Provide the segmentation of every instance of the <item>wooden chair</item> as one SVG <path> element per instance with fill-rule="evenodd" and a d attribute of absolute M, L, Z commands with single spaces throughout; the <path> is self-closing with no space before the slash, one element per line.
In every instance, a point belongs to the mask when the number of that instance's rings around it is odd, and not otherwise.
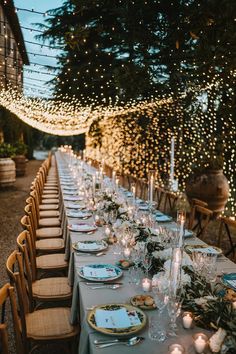
<path fill-rule="evenodd" d="M 196 198 L 192 198 L 190 202 L 190 212 L 188 218 L 188 228 L 191 229 L 192 229 L 194 221 L 195 213 L 195 208 L 194 210 L 195 205 L 198 205 L 203 207 L 206 208 L 208 207 L 208 204 L 205 202 L 201 200 Z"/>
<path fill-rule="evenodd" d="M 56 307 L 37 310 L 32 311 L 29 298 L 25 279 L 21 271 L 15 271 L 14 269 L 18 262 L 23 269 L 22 254 L 15 251 L 8 257 L 6 265 L 9 277 L 16 290 L 19 307 L 18 309 L 19 313 L 21 335 L 25 353 L 28 354 L 39 346 L 52 343 L 58 344 L 60 343 L 65 345 L 69 354 L 73 351 L 68 346 L 73 344 L 79 332 L 79 327 L 70 324 L 70 307 Z"/>
<path fill-rule="evenodd" d="M 56 210 L 50 210 L 46 211 L 46 215 L 47 214 L 50 216 L 42 217 L 41 218 L 40 213 L 39 206 L 37 193 L 35 190 L 29 193 L 32 198 L 31 198 L 30 202 L 32 205 L 32 210 L 33 216 L 35 219 L 36 228 L 45 227 L 59 227 L 61 224 L 60 217 L 59 219 L 60 213 L 60 212 Z M 58 216 L 54 217 L 53 218 L 53 213 L 55 216 L 55 214 Z"/>
<path fill-rule="evenodd" d="M 193 215 L 191 223 L 189 225 L 190 230 L 195 231 L 197 237 L 199 237 L 203 238 L 205 234 L 206 230 L 207 227 L 213 215 L 213 212 L 210 210 L 202 206 L 196 204 L 193 208 Z"/>
<path fill-rule="evenodd" d="M 154 193 L 154 200 L 156 203 L 156 209 L 160 210 L 164 199 L 165 194 L 165 190 L 162 188 L 158 186 L 155 186 Z"/>
<path fill-rule="evenodd" d="M 21 219 L 21 224 L 23 228 L 23 229 L 28 231 L 31 237 L 32 243 L 34 244 L 36 251 L 36 255 L 38 255 L 48 253 L 57 253 L 64 252 L 65 250 L 65 243 L 64 239 L 60 237 L 50 238 L 40 239 L 36 240 L 36 235 L 33 231 L 29 217 L 30 216 L 24 215 Z"/>
<path fill-rule="evenodd" d="M 26 282 L 29 300 L 30 307 L 32 311 L 35 307 L 44 307 L 48 305 L 52 306 L 53 305 L 60 306 L 63 304 L 69 305 L 72 297 L 72 290 L 68 283 L 68 277 L 50 277 L 44 278 L 37 280 L 35 276 L 36 276 L 35 266 L 31 263 L 27 245 L 22 243 L 21 248 L 21 253 L 14 251 L 18 270 L 21 275 L 22 279 Z"/>
<path fill-rule="evenodd" d="M 17 311 L 17 306 L 13 287 L 11 287 L 9 283 L 7 283 L 1 288 L 0 289 L 0 301 L 1 315 L 0 332 L 1 354 L 8 354 L 10 353 L 8 344 L 8 340 L 7 325 L 5 318 L 5 308 L 7 301 L 10 301 L 11 305 L 13 325 L 14 331 L 15 340 L 16 354 L 26 354 L 23 344 L 21 336 L 18 316 Z"/>
<path fill-rule="evenodd" d="M 165 191 L 164 189 L 164 205 L 163 212 L 167 214 L 173 215 L 175 213 L 176 209 L 176 205 L 178 198 L 178 196 L 174 193 L 169 191 Z"/>
<path fill-rule="evenodd" d="M 218 236 L 218 245 L 221 246 L 224 234 L 226 234 L 228 238 L 228 240 L 230 244 L 230 249 L 224 254 L 227 256 L 233 253 L 233 256 L 235 256 L 236 243 L 234 243 L 233 238 L 231 234 L 232 230 L 236 231 L 236 220 L 232 218 L 223 216 L 221 217 L 220 218 L 220 226 Z"/>
<path fill-rule="evenodd" d="M 25 231 L 21 232 L 17 238 L 17 244 L 21 252 L 23 252 L 23 245 L 25 244 L 27 247 L 30 259 L 33 275 L 33 279 L 40 278 L 47 276 L 52 276 L 52 274 L 61 275 L 66 274 L 68 269 L 68 263 L 65 259 L 65 254 L 63 253 L 44 254 L 42 255 L 36 256 L 36 250 L 32 242 L 29 232 L 25 230 Z"/>
<path fill-rule="evenodd" d="M 25 210 L 26 215 L 28 216 L 30 221 L 33 233 L 35 235 L 35 239 L 42 239 L 49 238 L 62 237 L 63 233 L 62 228 L 60 227 L 47 227 L 37 228 L 37 222 L 33 214 L 32 206 L 32 202 L 30 198 L 26 200 L 29 204 L 26 205 L 24 210 Z"/>

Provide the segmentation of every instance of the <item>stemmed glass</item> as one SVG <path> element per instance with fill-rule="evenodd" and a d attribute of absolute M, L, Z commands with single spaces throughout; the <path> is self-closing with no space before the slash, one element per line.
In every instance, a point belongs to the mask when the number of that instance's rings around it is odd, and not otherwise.
<path fill-rule="evenodd" d="M 169 317 L 170 317 L 169 332 L 168 331 L 169 336 L 177 336 L 177 326 L 176 321 L 181 311 L 181 307 L 182 303 L 180 293 L 176 294 L 169 294 L 168 299 L 167 306 Z"/>
<path fill-rule="evenodd" d="M 166 276 L 165 272 L 158 273 L 158 277 L 153 279 L 152 284 L 152 291 L 154 300 L 158 310 L 156 317 L 155 315 L 155 320 L 157 323 L 156 329 L 151 338 L 159 342 L 163 342 L 167 337 L 166 325 L 165 320 L 163 317 L 163 313 L 166 308 L 168 300 L 168 282 L 166 282 Z"/>
<path fill-rule="evenodd" d="M 148 275 L 148 273 L 151 267 L 152 263 L 153 256 L 146 251 L 142 260 L 142 264 L 145 270 L 144 272 L 147 277 Z"/>

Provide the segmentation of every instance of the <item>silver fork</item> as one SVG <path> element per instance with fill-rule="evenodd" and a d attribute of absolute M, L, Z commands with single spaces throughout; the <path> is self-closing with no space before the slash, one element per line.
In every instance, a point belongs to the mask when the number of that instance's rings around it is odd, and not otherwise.
<path fill-rule="evenodd" d="M 115 284 L 111 285 L 103 285 L 90 287 L 90 289 L 94 290 L 99 289 L 110 289 L 115 290 L 121 287 L 121 284 Z"/>

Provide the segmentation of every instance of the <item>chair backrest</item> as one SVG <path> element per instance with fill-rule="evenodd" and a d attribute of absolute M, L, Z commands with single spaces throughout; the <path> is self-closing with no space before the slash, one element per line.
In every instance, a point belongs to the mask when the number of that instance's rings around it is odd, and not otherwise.
<path fill-rule="evenodd" d="M 177 204 L 178 197 L 175 193 L 168 191 L 164 191 L 164 213 L 170 214 L 171 215 L 175 212 L 176 208 L 176 204 Z"/>
<path fill-rule="evenodd" d="M 27 257 L 29 264 L 30 262 L 30 272 L 31 276 L 29 275 L 28 274 L 29 278 L 27 279 L 34 281 L 36 278 L 36 258 L 32 243 L 31 237 L 29 231 L 25 230 L 18 235 L 17 240 L 17 244 L 20 251 L 20 252 L 24 254 L 26 260 Z"/>
<path fill-rule="evenodd" d="M 28 204 L 26 205 L 24 209 L 25 213 L 28 217 L 28 221 L 30 221 L 30 224 L 32 229 L 32 233 L 34 241 L 34 245 L 35 245 L 36 237 L 36 230 L 37 228 L 36 221 L 33 214 L 32 207 L 32 197 L 30 197 L 26 200 Z"/>
<path fill-rule="evenodd" d="M 9 283 L 7 283 L 1 288 L 0 289 L 0 301 L 1 315 L 0 332 L 1 354 L 9 354 L 8 338 L 7 329 L 7 325 L 5 317 L 5 308 L 6 302 L 10 299 L 12 315 L 13 324 L 15 340 L 16 352 L 18 354 L 24 354 L 25 352 L 22 340 L 20 331 L 19 320 L 17 312 L 17 306 L 16 299 L 13 286 L 12 288 Z"/>
<path fill-rule="evenodd" d="M 16 290 L 18 303 L 18 311 L 20 319 L 22 339 L 23 343 L 26 347 L 27 332 L 26 325 L 26 316 L 30 311 L 30 307 L 27 289 L 26 282 L 24 274 L 23 262 L 22 258 L 23 256 L 21 252 L 13 251 L 9 256 L 6 263 L 6 267 L 10 282 Z"/>
<path fill-rule="evenodd" d="M 161 208 L 162 204 L 165 194 L 165 193 L 164 189 L 158 186 L 155 186 L 154 193 L 154 200 L 156 203 L 156 208 L 159 210 Z"/>
<path fill-rule="evenodd" d="M 233 238 L 231 234 L 232 228 L 235 232 L 236 230 L 236 220 L 231 217 L 227 217 L 223 216 L 221 217 L 220 218 L 220 224 L 218 236 L 218 245 L 221 246 L 221 243 L 223 239 L 224 234 L 224 230 L 228 238 L 228 240 L 230 244 L 230 248 L 225 254 L 227 257 L 230 253 L 234 253 L 232 254 L 235 255 L 235 251 L 236 245 L 233 240 Z"/>
<path fill-rule="evenodd" d="M 195 231 L 197 237 L 203 237 L 206 231 L 206 229 L 213 215 L 213 212 L 210 210 L 202 206 L 196 204 L 193 208 L 193 217 L 191 225 L 191 230 Z"/>

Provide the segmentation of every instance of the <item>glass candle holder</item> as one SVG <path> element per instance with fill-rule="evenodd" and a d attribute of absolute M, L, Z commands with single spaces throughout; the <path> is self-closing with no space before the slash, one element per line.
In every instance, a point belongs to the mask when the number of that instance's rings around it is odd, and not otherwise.
<path fill-rule="evenodd" d="M 142 281 L 142 287 L 143 291 L 148 292 L 151 290 L 151 280 L 147 278 L 144 278 Z"/>
<path fill-rule="evenodd" d="M 196 353 L 200 354 L 203 353 L 206 348 L 208 344 L 208 337 L 203 333 L 196 333 L 193 337 L 194 342 L 194 346 Z"/>
<path fill-rule="evenodd" d="M 172 354 L 183 354 L 185 351 L 184 347 L 182 345 L 178 344 L 173 344 L 169 346 L 169 352 L 167 353 Z"/>
<path fill-rule="evenodd" d="M 189 329 L 192 328 L 193 324 L 193 314 L 190 312 L 184 312 L 182 316 L 183 326 L 185 329 Z"/>

